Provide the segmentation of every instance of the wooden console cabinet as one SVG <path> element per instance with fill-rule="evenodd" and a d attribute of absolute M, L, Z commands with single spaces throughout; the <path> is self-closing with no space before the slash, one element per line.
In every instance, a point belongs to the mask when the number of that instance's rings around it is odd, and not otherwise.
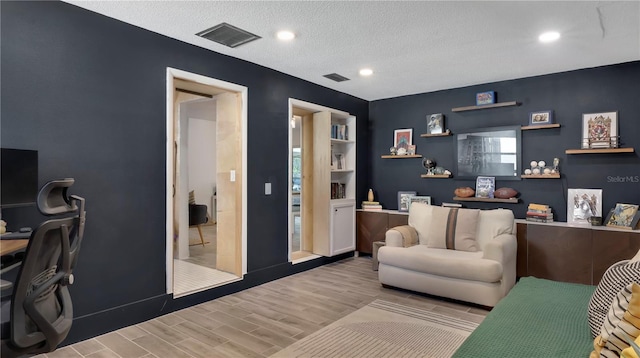
<path fill-rule="evenodd" d="M 374 241 L 385 241 L 385 233 L 388 229 L 397 226 L 408 224 L 408 213 L 401 213 L 391 210 L 375 211 L 370 211 L 356 210 L 356 250 L 361 253 L 368 254 L 372 254 L 372 246 Z"/>
<path fill-rule="evenodd" d="M 558 281 L 597 285 L 608 267 L 618 261 L 628 259 L 634 256 L 640 248 L 640 232 L 623 230 L 605 227 L 577 226 L 570 226 L 565 223 L 533 223 L 522 220 L 517 220 L 517 240 L 518 245 L 517 264 L 517 277 L 532 276 Z"/>

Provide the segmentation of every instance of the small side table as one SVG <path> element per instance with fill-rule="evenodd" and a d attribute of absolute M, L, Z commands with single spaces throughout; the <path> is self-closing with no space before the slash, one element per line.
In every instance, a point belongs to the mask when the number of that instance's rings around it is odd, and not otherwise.
<path fill-rule="evenodd" d="M 387 244 L 383 241 L 376 241 L 372 243 L 372 269 L 375 271 L 379 270 L 378 269 L 379 264 L 378 259 L 378 252 L 379 248 L 386 245 Z"/>

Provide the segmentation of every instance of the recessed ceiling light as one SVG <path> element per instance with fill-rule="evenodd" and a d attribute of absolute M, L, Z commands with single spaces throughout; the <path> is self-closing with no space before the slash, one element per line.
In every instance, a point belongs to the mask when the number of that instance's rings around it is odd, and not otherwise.
<path fill-rule="evenodd" d="M 289 31 L 279 31 L 277 34 L 277 38 L 280 40 L 285 41 L 289 41 L 295 38 L 295 34 L 293 32 Z"/>
<path fill-rule="evenodd" d="M 364 68 L 359 71 L 359 74 L 362 76 L 369 76 L 373 74 L 373 70 L 368 68 Z"/>
<path fill-rule="evenodd" d="M 559 39 L 560 37 L 560 33 L 553 31 L 549 31 L 551 32 L 546 32 L 541 34 L 538 39 L 539 39 L 540 42 L 547 43 L 555 41 Z"/>

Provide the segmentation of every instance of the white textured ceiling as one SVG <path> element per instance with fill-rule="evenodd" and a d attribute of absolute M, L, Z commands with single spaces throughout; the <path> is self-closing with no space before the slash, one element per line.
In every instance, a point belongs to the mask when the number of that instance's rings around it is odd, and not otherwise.
<path fill-rule="evenodd" d="M 175 39 L 264 66 L 367 100 L 373 100 L 591 67 L 640 60 L 640 1 L 409 1 L 143 1 L 86 1 L 68 0 L 67 2 Z M 199 37 L 195 34 L 222 22 L 226 22 L 262 37 L 261 39 L 233 49 Z M 539 33 L 553 29 L 561 33 L 561 40 L 551 44 L 542 44 L 537 41 Z M 275 37 L 275 32 L 288 28 L 298 35 L 292 43 L 281 43 Z M 337 72 L 351 80 L 338 83 L 321 76 Z M 375 71 L 372 77 L 359 77 L 358 69 L 368 66 Z"/>

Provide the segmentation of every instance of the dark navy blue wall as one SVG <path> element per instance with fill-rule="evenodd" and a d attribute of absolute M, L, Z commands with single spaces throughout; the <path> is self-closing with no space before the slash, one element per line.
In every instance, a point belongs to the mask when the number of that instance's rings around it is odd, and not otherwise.
<path fill-rule="evenodd" d="M 88 211 L 85 239 L 76 272 L 76 284 L 71 287 L 76 318 L 70 340 L 80 339 L 325 263 L 321 260 L 293 267 L 287 262 L 288 98 L 295 98 L 349 112 L 357 117 L 357 126 L 367 130 L 368 102 L 253 64 L 190 45 L 60 2 L 8 2 L 1 3 L 2 147 L 39 150 L 40 185 L 53 178 L 70 177 L 77 179 L 72 191 L 85 197 Z M 249 87 L 247 196 L 248 274 L 243 282 L 173 301 L 165 295 L 165 221 L 166 67 L 172 67 Z M 365 196 L 367 139 L 364 135 L 358 143 L 358 192 Z M 36 208 L 25 208 L 12 222 L 13 226 L 36 225 L 38 219 L 27 219 Z M 272 182 L 272 196 L 264 196 L 264 184 Z M 5 209 L 5 218 L 12 217 L 12 213 Z"/>
<path fill-rule="evenodd" d="M 464 203 L 466 207 L 483 208 L 505 207 L 514 210 L 516 217 L 524 218 L 528 203 L 537 202 L 551 205 L 558 221 L 566 221 L 566 197 L 568 188 L 586 188 L 603 189 L 603 209 L 605 213 L 618 202 L 640 203 L 640 160 L 637 153 L 640 148 L 640 106 L 638 85 L 640 81 L 640 61 L 623 64 L 500 82 L 381 100 L 371 102 L 369 109 L 371 136 L 371 185 L 385 208 L 397 209 L 397 191 L 417 191 L 419 195 L 430 195 L 436 204 L 452 202 L 453 192 L 457 187 L 466 186 L 475 187 L 475 182 L 467 180 L 445 179 L 421 179 L 420 174 L 425 172 L 419 159 L 380 159 L 393 144 L 393 129 L 413 128 L 413 140 L 417 153 L 436 160 L 438 164 L 453 171 L 454 163 L 453 137 L 420 138 L 420 134 L 426 132 L 426 115 L 433 113 L 444 113 L 447 127 L 454 133 L 475 128 L 515 125 L 527 125 L 529 112 L 552 109 L 555 114 L 555 121 L 561 124 L 561 128 L 522 131 L 522 164 L 527 167 L 532 160 L 544 160 L 550 164 L 555 156 L 560 158 L 561 180 L 528 179 L 517 181 L 497 181 L 496 187 L 511 187 L 520 192 L 520 204 Z M 582 113 L 618 111 L 619 131 L 623 147 L 634 147 L 636 152 L 629 154 L 611 154 L 567 155 L 564 150 L 579 148 L 582 134 Z M 523 104 L 519 106 L 453 113 L 450 109 L 475 104 L 475 93 L 496 90 L 498 102 L 517 101 Z"/>

